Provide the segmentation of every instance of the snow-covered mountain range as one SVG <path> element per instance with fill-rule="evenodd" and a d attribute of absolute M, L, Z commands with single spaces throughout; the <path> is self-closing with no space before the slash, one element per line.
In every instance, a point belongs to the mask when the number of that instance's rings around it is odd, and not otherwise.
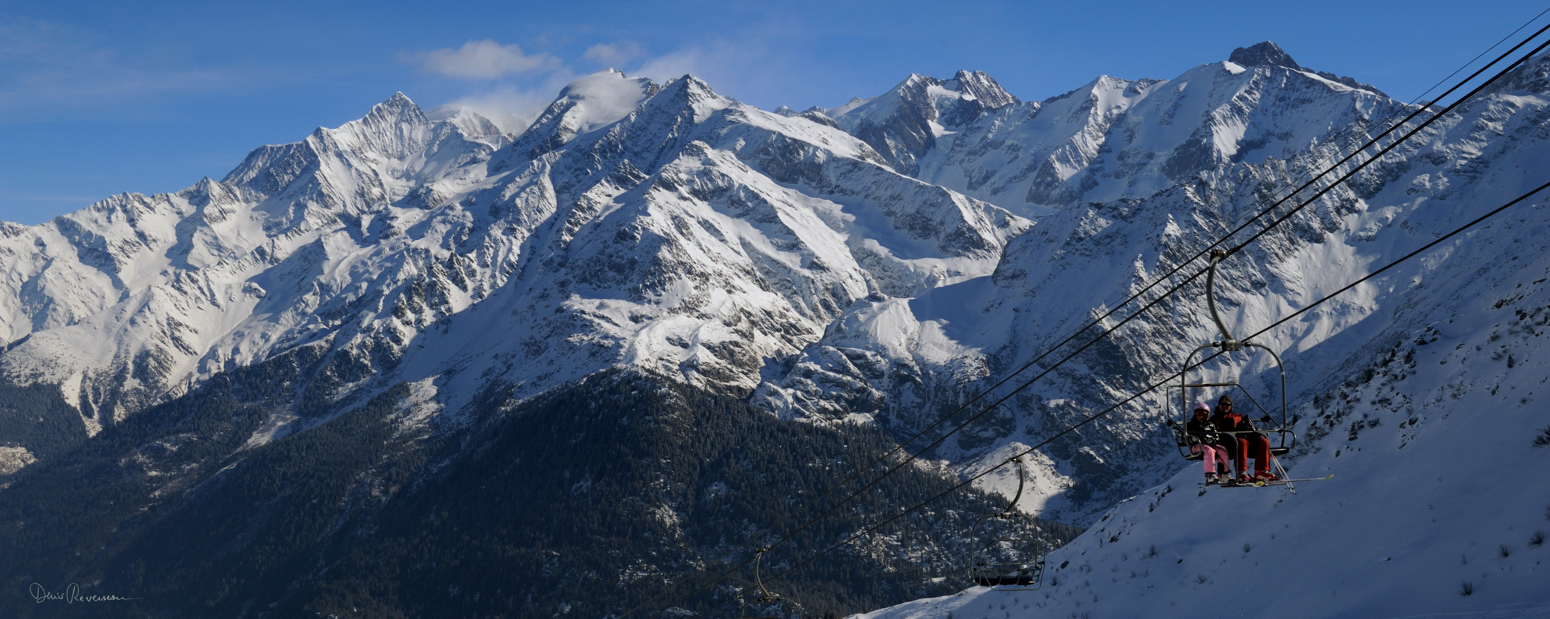
<path fill-rule="evenodd" d="M 427 433 L 467 427 L 469 408 L 494 396 L 518 403 L 611 369 L 626 368 L 748 402 L 785 420 L 873 424 L 902 437 L 933 421 L 1416 108 L 1354 80 L 1304 68 L 1267 42 L 1165 80 L 1103 77 L 1045 102 L 1021 102 L 984 73 L 961 71 L 948 80 L 912 75 L 887 93 L 828 109 L 762 111 L 723 96 L 692 75 L 660 84 L 610 71 L 576 80 L 521 134 L 507 134 L 470 111 L 428 114 L 397 93 L 361 119 L 290 144 L 259 148 L 222 180 L 205 179 L 178 194 L 119 195 L 34 228 L 0 223 L 0 376 L 8 389 L 57 390 L 61 406 L 8 413 L 7 429 L 35 418 L 68 430 L 0 441 L 0 474 L 11 474 L 231 371 L 304 349 L 324 361 L 295 384 L 296 405 L 266 413 L 246 440 L 254 447 L 323 425 L 339 413 L 401 385 L 413 385 L 415 410 L 399 422 Z M 1260 339 L 1284 353 L 1302 446 L 1291 461 L 1300 469 L 1386 471 L 1446 448 L 1470 417 L 1447 417 L 1456 397 L 1481 398 L 1487 382 L 1525 393 L 1491 404 L 1526 428 L 1535 409 L 1531 375 L 1543 313 L 1542 208 L 1536 201 L 1501 223 L 1357 290 Z M 1550 145 L 1550 61 L 1541 56 L 1224 263 L 1217 289 L 1233 328 L 1252 332 L 1544 180 Z M 1069 553 L 1138 553 L 1094 538 L 1122 523 L 1163 543 L 1185 544 L 1179 524 L 1228 508 L 1225 490 L 1196 501 L 1159 418 L 1159 399 L 1125 408 L 1038 453 L 1023 508 L 1082 526 L 1098 523 Z M 960 473 L 976 471 L 1175 370 L 1188 350 L 1215 337 L 1197 281 L 930 453 Z M 1407 437 L 1382 465 L 1332 459 L 1386 427 Z M 1456 339 L 1455 363 L 1421 373 L 1415 346 Z M 1167 502 L 1142 497 L 1099 520 L 1114 504 L 1161 483 L 1176 488 Z M 1265 364 L 1246 364 L 1251 385 L 1268 384 Z M 1262 492 L 1248 504 L 1274 509 L 1280 496 Z M 1003 491 L 1009 476 L 987 476 L 983 488 Z M 1377 380 L 1398 358 L 1411 369 Z M 1245 520 L 1226 539 L 1260 530 Z"/>
<path fill-rule="evenodd" d="M 572 83 L 527 132 L 513 139 L 468 113 L 433 123 L 403 95 L 394 95 L 363 119 L 292 144 L 260 148 L 220 183 L 207 179 L 179 194 L 116 197 L 41 226 L 8 228 L 6 329 L 10 347 L 0 362 L 9 381 L 59 385 L 90 432 L 149 404 L 177 396 L 212 375 L 299 346 L 325 346 L 335 358 L 316 395 L 330 399 L 382 381 L 421 380 L 477 365 L 452 391 L 467 394 L 499 379 L 526 396 L 620 363 L 655 369 L 698 383 L 747 392 L 759 384 L 764 360 L 795 356 L 856 300 L 885 289 L 900 295 L 991 273 L 1005 242 L 1032 224 L 990 204 L 891 171 L 866 144 L 834 128 L 771 114 L 722 98 L 694 77 L 660 85 L 607 72 Z"/>

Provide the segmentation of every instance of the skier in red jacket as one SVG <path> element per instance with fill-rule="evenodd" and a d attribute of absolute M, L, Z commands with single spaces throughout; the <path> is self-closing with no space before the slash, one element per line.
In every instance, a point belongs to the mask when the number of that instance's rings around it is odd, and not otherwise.
<path fill-rule="evenodd" d="M 1217 407 L 1211 421 L 1220 433 L 1224 434 L 1223 444 L 1234 459 L 1239 482 L 1272 481 L 1276 479 L 1275 475 L 1270 471 L 1269 444 L 1267 437 L 1254 428 L 1247 418 L 1232 411 L 1232 399 L 1226 394 L 1219 398 Z M 1252 457 L 1255 464 L 1255 473 L 1252 477 L 1248 475 L 1245 465 L 1247 457 Z"/>

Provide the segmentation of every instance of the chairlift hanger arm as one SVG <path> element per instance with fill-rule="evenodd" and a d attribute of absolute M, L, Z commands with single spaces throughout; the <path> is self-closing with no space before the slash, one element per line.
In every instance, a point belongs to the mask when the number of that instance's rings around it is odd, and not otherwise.
<path fill-rule="evenodd" d="M 1242 344 L 1234 338 L 1221 318 L 1218 310 L 1214 292 L 1214 282 L 1216 275 L 1217 265 L 1229 255 L 1228 250 L 1218 249 L 1211 250 L 1206 285 L 1208 306 L 1211 318 L 1223 336 L 1223 340 L 1220 344 L 1224 351 L 1233 351 L 1241 349 Z"/>
<path fill-rule="evenodd" d="M 770 593 L 763 583 L 760 574 L 760 565 L 762 561 L 762 557 L 768 552 L 769 547 L 761 547 L 756 551 L 756 555 L 754 563 L 754 571 L 755 583 L 759 590 L 760 596 L 757 600 L 762 603 L 769 603 L 776 602 L 781 600 L 780 596 Z"/>
<path fill-rule="evenodd" d="M 1012 463 L 1017 472 L 1018 480 L 1017 490 L 1012 500 L 1003 511 L 1003 514 L 1010 514 L 1015 512 L 1016 507 L 1024 488 L 1024 473 L 1021 456 L 1015 456 L 1007 461 Z"/>

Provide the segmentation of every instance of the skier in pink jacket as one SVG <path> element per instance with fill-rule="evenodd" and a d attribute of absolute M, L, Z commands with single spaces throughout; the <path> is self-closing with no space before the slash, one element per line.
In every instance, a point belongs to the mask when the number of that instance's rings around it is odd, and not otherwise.
<path fill-rule="evenodd" d="M 1196 404 L 1193 410 L 1193 418 L 1186 423 L 1185 431 L 1191 443 L 1190 449 L 1191 453 L 1201 453 L 1207 484 L 1215 484 L 1232 478 L 1226 464 L 1230 461 L 1227 450 L 1218 443 L 1219 436 L 1209 418 L 1211 412 L 1209 406 L 1202 402 Z"/>

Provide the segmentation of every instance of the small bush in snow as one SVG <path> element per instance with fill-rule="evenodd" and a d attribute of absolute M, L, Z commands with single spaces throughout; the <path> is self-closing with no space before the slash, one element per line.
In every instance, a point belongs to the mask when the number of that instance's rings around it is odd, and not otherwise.
<path fill-rule="evenodd" d="M 1465 581 L 1462 583 L 1460 595 L 1463 596 L 1468 596 L 1472 595 L 1474 591 L 1474 587 L 1472 583 L 1473 582 Z"/>
<path fill-rule="evenodd" d="M 1536 447 L 1543 447 L 1550 446 L 1550 426 L 1546 426 L 1541 432 L 1533 441 L 1533 445 Z"/>
<path fill-rule="evenodd" d="M 1530 547 L 1539 547 L 1544 543 L 1545 537 L 1545 533 L 1542 531 L 1536 531 L 1531 537 L 1529 543 Z"/>
<path fill-rule="evenodd" d="M 1508 558 L 1511 554 L 1511 548 L 1506 545 L 1499 545 L 1499 558 Z"/>

